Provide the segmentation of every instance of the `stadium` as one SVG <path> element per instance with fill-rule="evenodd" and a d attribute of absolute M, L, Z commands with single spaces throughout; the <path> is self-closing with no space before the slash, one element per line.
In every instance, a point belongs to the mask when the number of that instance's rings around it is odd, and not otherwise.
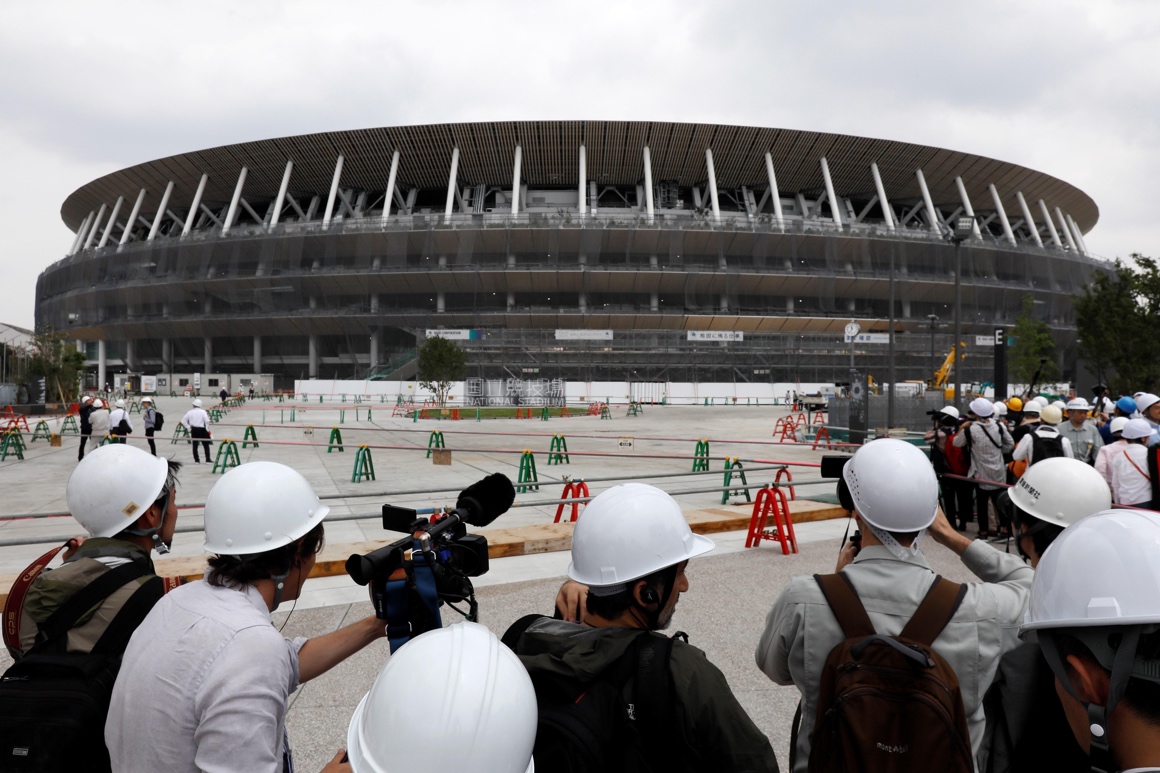
<path fill-rule="evenodd" d="M 964 152 L 894 141 L 786 129 L 664 122 L 531 121 L 423 125 L 331 132 L 242 143 L 140 163 L 85 184 L 66 199 L 60 215 L 76 236 L 66 256 L 43 271 L 37 283 L 36 326 L 65 331 L 88 353 L 91 386 L 111 381 L 110 374 L 268 373 L 278 388 L 302 378 L 399 380 L 415 375 L 416 346 L 431 334 L 457 339 L 468 352 L 469 377 L 635 382 L 826 382 L 846 379 L 852 358 L 883 381 L 887 348 L 871 335 L 847 344 L 843 329 L 853 319 L 864 333 L 887 332 L 894 318 L 897 378 L 927 379 L 951 346 L 958 260 L 966 382 L 991 378 L 991 359 L 974 343 L 1013 323 L 1028 293 L 1055 336 L 1065 375 L 1075 371 L 1076 341 L 1071 297 L 1101 265 L 1086 249 L 1084 238 L 1098 220 L 1098 207 L 1082 190 L 1049 174 Z M 960 215 L 975 216 L 971 233 L 959 243 L 949 237 Z"/>

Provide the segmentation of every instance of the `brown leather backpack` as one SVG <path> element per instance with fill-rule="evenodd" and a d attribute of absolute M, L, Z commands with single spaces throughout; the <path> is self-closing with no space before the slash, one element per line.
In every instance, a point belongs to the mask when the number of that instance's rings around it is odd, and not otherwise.
<path fill-rule="evenodd" d="M 830 652 L 823 670 L 808 769 L 812 773 L 865 771 L 938 771 L 972 773 L 974 769 L 972 750 L 957 674 L 931 646 L 954 614 L 966 593 L 966 587 L 938 577 L 901 634 L 892 637 L 878 634 L 851 584 L 844 574 L 814 575 L 847 638 Z"/>

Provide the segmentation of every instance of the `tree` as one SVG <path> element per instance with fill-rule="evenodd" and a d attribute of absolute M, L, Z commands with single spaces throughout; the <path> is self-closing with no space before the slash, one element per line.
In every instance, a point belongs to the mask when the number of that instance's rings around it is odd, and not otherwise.
<path fill-rule="evenodd" d="M 1022 302 L 1022 309 L 1016 319 L 1013 331 L 1016 341 L 1008 355 L 1010 372 L 1015 382 L 1029 385 L 1056 382 L 1061 377 L 1057 360 L 1056 347 L 1047 323 L 1035 317 L 1035 304 L 1032 295 L 1024 294 Z"/>
<path fill-rule="evenodd" d="M 1113 394 L 1131 394 L 1139 390 L 1154 391 L 1160 386 L 1160 338 L 1155 334 L 1160 328 L 1160 267 L 1155 259 L 1138 254 L 1131 254 L 1135 267 L 1118 259 L 1110 271 L 1096 272 L 1090 284 L 1080 293 L 1073 297 L 1081 354 L 1092 366 L 1098 378 L 1106 379 Z"/>
<path fill-rule="evenodd" d="M 79 377 L 84 368 L 85 357 L 62 333 L 47 329 L 43 329 L 33 336 L 30 347 L 34 352 L 27 365 L 27 373 L 30 378 L 45 378 L 46 395 L 55 395 L 61 403 L 68 403 L 78 399 Z"/>
<path fill-rule="evenodd" d="M 421 386 L 433 392 L 440 406 L 445 405 L 448 392 L 453 382 L 463 380 L 467 375 L 466 353 L 452 341 L 439 336 L 430 336 L 418 349 L 418 373 Z"/>

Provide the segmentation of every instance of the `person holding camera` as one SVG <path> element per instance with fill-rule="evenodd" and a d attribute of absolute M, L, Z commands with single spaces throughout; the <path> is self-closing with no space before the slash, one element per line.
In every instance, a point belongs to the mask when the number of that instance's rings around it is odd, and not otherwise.
<path fill-rule="evenodd" d="M 993 535 L 988 526 L 990 522 L 989 504 L 994 505 L 999 528 L 999 536 L 1006 538 L 1011 536 L 1010 519 L 1005 510 L 998 505 L 997 499 L 1005 487 L 1007 471 L 1004 456 L 1012 452 L 1015 446 L 1012 436 L 1005 426 L 992 421 L 993 404 L 980 396 L 969 404 L 971 418 L 963 424 L 953 440 L 955 447 L 969 447 L 972 454 L 968 476 L 974 479 L 978 536 L 982 539 Z"/>
<path fill-rule="evenodd" d="M 876 633 L 896 638 L 937 581 L 920 547 L 926 536 L 953 551 L 982 582 L 965 584 L 952 616 L 933 641 L 932 649 L 952 667 L 959 683 L 973 755 L 978 755 L 985 727 L 982 699 L 995 674 L 999 658 L 1016 643 L 1006 630 L 1020 622 L 1034 572 L 1019 559 L 958 533 L 938 508 L 938 484 L 932 468 L 922 450 L 898 439 L 879 439 L 862 446 L 844 466 L 838 493 L 864 532 L 860 551 L 848 542 L 841 551 L 836 569 L 857 594 Z M 795 576 L 772 607 L 755 653 L 757 665 L 774 683 L 795 685 L 801 693 L 801 723 L 797 736 L 794 769 L 800 773 L 808 767 L 827 654 L 848 638 L 814 576 Z"/>
<path fill-rule="evenodd" d="M 323 673 L 385 634 L 384 622 L 372 616 L 315 639 L 285 639 L 271 624 L 270 615 L 282 602 L 298 598 L 323 543 L 323 522 L 329 511 L 303 476 L 285 465 L 258 460 L 230 470 L 209 492 L 204 509 L 205 549 L 213 554 L 204 581 L 183 585 L 157 603 L 130 640 L 113 693 L 104 735 L 114 770 L 215 771 L 237 770 L 266 773 L 294 770 L 284 724 L 289 698 L 299 685 Z M 349 770 L 340 751 L 325 771 Z"/>

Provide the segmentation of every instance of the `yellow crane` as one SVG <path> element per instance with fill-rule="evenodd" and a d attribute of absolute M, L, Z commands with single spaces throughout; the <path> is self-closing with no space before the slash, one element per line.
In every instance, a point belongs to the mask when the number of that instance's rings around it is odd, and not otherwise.
<path fill-rule="evenodd" d="M 934 374 L 929 386 L 932 389 L 943 389 L 945 399 L 954 399 L 955 396 L 953 387 L 947 387 L 947 383 L 952 372 L 955 362 L 956 347 L 953 343 L 951 348 L 940 368 Z M 965 343 L 961 342 L 957 345 L 963 351 L 961 358 L 965 359 L 966 354 L 965 349 Z"/>

